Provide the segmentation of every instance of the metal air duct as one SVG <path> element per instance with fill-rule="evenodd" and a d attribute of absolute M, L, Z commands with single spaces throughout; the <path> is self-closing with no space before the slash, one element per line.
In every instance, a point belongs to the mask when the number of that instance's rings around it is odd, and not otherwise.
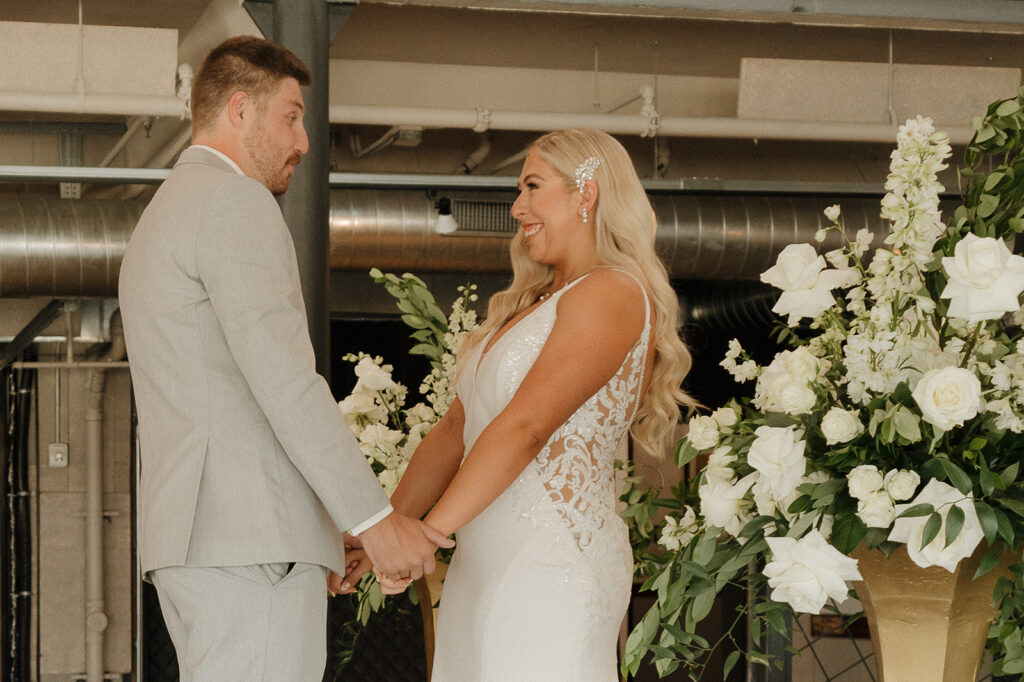
<path fill-rule="evenodd" d="M 421 191 L 335 189 L 330 192 L 330 267 L 335 270 L 365 270 L 371 267 L 417 272 L 508 272 L 508 237 L 516 228 L 507 213 L 513 196 L 503 193 L 448 192 L 459 227 L 451 236 L 433 232 L 436 199 Z M 880 235 L 886 229 L 878 214 L 878 199 L 871 197 L 710 193 L 657 193 L 651 197 L 658 219 L 657 247 L 674 280 L 754 280 L 773 263 L 778 252 L 791 242 L 813 242 L 813 234 L 823 223 L 822 209 L 834 203 L 841 204 L 847 229 L 852 234 L 863 226 Z M 143 202 L 116 200 L 62 200 L 54 197 L 0 196 L 0 297 L 50 296 L 55 297 L 116 297 L 118 272 L 128 238 L 144 207 Z"/>

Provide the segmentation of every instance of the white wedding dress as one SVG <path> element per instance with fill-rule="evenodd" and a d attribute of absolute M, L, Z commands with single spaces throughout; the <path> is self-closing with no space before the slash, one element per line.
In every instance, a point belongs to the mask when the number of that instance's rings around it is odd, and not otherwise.
<path fill-rule="evenodd" d="M 634 415 L 643 380 L 650 328 L 650 308 L 645 295 L 646 317 L 643 332 L 612 379 L 578 409 L 555 433 L 512 485 L 457 534 L 457 545 L 444 585 L 439 614 L 432 682 L 617 682 L 617 635 L 631 596 L 632 558 L 626 525 L 617 514 L 613 462 Z M 481 432 L 508 403 L 539 354 L 554 324 L 559 297 L 581 280 L 576 280 L 531 311 L 480 357 L 486 339 L 473 350 L 456 388 L 465 409 L 464 441 L 467 453 Z"/>

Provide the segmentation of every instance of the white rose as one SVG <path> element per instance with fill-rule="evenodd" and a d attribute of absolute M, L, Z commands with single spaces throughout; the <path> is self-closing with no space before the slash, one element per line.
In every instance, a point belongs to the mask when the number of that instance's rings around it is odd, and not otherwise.
<path fill-rule="evenodd" d="M 694 510 L 686 505 L 684 514 L 681 520 L 671 516 L 666 517 L 665 524 L 658 541 L 662 546 L 671 551 L 678 551 L 680 547 L 689 544 L 698 530 L 698 526 Z"/>
<path fill-rule="evenodd" d="M 825 270 L 825 261 L 810 244 L 788 244 L 779 255 L 776 264 L 761 274 L 760 280 L 784 291 L 772 309 L 777 314 L 789 316 L 788 323 L 793 326 L 801 317 L 814 318 L 834 304 L 835 300 L 831 293 L 832 289 L 853 284 L 853 271 Z"/>
<path fill-rule="evenodd" d="M 893 500 L 886 491 L 878 491 L 867 495 L 859 499 L 856 514 L 868 527 L 889 528 L 896 516 Z"/>
<path fill-rule="evenodd" d="M 736 479 L 736 474 L 730 465 L 736 460 L 736 456 L 731 453 L 731 448 L 727 446 L 717 448 L 709 457 L 704 470 L 705 474 L 708 479 L 715 478 L 731 483 Z"/>
<path fill-rule="evenodd" d="M 943 257 L 942 263 L 949 280 L 940 297 L 950 299 L 949 316 L 966 319 L 971 322 L 997 319 L 1007 312 L 1013 312 L 1019 310 L 1018 296 L 1024 288 L 1024 257 L 1012 254 L 1003 241 L 970 233 L 956 244 L 953 257 Z"/>
<path fill-rule="evenodd" d="M 719 435 L 718 426 L 714 419 L 710 417 L 701 415 L 690 418 L 687 438 L 691 444 L 696 450 L 703 451 L 709 450 L 717 445 L 719 440 Z"/>
<path fill-rule="evenodd" d="M 355 366 L 354 371 L 359 380 L 358 382 L 367 389 L 371 391 L 383 391 L 396 385 L 392 379 L 390 373 L 386 371 L 369 357 L 364 357 Z"/>
<path fill-rule="evenodd" d="M 848 491 L 851 497 L 860 500 L 880 490 L 884 487 L 884 480 L 878 469 L 873 465 L 861 465 L 850 471 L 847 475 L 848 487 Z"/>
<path fill-rule="evenodd" d="M 797 612 L 819 614 L 829 598 L 839 602 L 844 601 L 848 595 L 847 580 L 861 580 L 856 560 L 844 555 L 830 545 L 818 530 L 812 530 L 800 540 L 786 537 L 768 537 L 766 540 L 772 553 L 772 560 L 762 569 L 772 589 L 771 599 L 777 602 L 788 603 Z"/>
<path fill-rule="evenodd" d="M 944 431 L 960 426 L 968 419 L 974 418 L 984 406 L 979 379 L 968 369 L 957 367 L 944 367 L 946 368 L 929 370 L 919 381 L 912 394 L 920 409 L 924 420 Z"/>
<path fill-rule="evenodd" d="M 751 490 L 758 514 L 764 516 L 774 516 L 777 509 L 787 520 L 792 520 L 794 516 L 787 511 L 794 501 L 799 497 L 799 493 L 795 489 L 788 495 L 780 499 L 775 496 L 763 476 L 759 476 Z"/>
<path fill-rule="evenodd" d="M 747 459 L 749 465 L 759 472 L 766 480 L 766 484 L 774 497 L 780 500 L 787 498 L 802 481 L 806 468 L 806 460 L 804 453 L 806 442 L 797 434 L 792 426 L 784 428 L 778 427 L 761 426 L 755 432 L 756 437 L 749 449 Z"/>
<path fill-rule="evenodd" d="M 371 395 L 364 393 L 353 392 L 338 403 L 340 411 L 351 428 L 358 424 L 359 418 L 365 416 L 371 420 L 375 420 L 383 408 L 377 404 Z"/>
<path fill-rule="evenodd" d="M 838 407 L 833 407 L 823 416 L 820 427 L 828 445 L 834 445 L 852 440 L 864 431 L 864 427 L 858 416 L 858 412 L 845 410 Z"/>
<path fill-rule="evenodd" d="M 898 470 L 894 469 L 887 472 L 884 477 L 884 485 L 886 490 L 893 500 L 898 501 L 909 500 L 914 494 L 921 480 L 919 474 L 912 470 Z"/>
<path fill-rule="evenodd" d="M 725 406 L 717 409 L 711 414 L 711 418 L 715 421 L 719 428 L 728 428 L 736 424 L 739 418 L 736 410 L 729 406 Z"/>
<path fill-rule="evenodd" d="M 942 526 L 934 539 L 925 547 L 920 546 L 928 516 L 897 518 L 888 537 L 890 541 L 906 543 L 909 557 L 920 567 L 941 566 L 952 573 L 961 559 L 971 556 L 984 535 L 979 523 L 971 495 L 965 495 L 955 488 L 933 478 L 911 502 L 895 506 L 897 515 L 916 504 L 931 503 L 942 519 Z M 960 533 L 952 543 L 945 545 L 945 525 L 948 512 L 953 505 L 960 507 L 964 514 L 964 522 Z"/>
<path fill-rule="evenodd" d="M 749 503 L 744 497 L 754 482 L 757 474 L 750 474 L 734 484 L 722 479 L 705 477 L 705 481 L 700 486 L 698 490 L 701 512 L 709 525 L 721 528 L 734 537 L 740 533 L 749 516 Z"/>
<path fill-rule="evenodd" d="M 760 409 L 780 411 L 790 414 L 804 414 L 812 409 L 817 399 L 810 385 L 817 379 L 819 365 L 818 360 L 805 346 L 795 350 L 779 352 L 758 378 L 755 390 L 754 405 Z"/>

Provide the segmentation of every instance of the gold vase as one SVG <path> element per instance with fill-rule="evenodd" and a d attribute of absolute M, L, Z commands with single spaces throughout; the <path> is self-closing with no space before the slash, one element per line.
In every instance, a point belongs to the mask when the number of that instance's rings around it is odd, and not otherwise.
<path fill-rule="evenodd" d="M 890 557 L 861 545 L 850 555 L 858 560 L 858 568 L 864 580 L 853 583 L 868 622 L 875 655 L 878 682 L 972 682 L 976 679 L 990 624 L 996 611 L 992 603 L 995 581 L 1005 573 L 1012 557 L 1006 556 L 998 566 L 976 580 L 971 580 L 989 548 L 983 541 L 972 556 L 960 561 L 954 574 L 938 566 L 922 568 L 912 562 L 904 544 Z"/>

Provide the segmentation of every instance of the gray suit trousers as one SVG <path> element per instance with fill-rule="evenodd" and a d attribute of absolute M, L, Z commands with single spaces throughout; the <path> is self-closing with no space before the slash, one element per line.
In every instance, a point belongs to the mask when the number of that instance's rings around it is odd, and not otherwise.
<path fill-rule="evenodd" d="M 181 682 L 321 682 L 326 662 L 326 569 L 320 565 L 297 563 L 289 572 L 287 563 L 278 563 L 233 567 L 173 567 L 158 569 L 150 574 L 157 590 L 162 612 L 178 656 Z"/>

